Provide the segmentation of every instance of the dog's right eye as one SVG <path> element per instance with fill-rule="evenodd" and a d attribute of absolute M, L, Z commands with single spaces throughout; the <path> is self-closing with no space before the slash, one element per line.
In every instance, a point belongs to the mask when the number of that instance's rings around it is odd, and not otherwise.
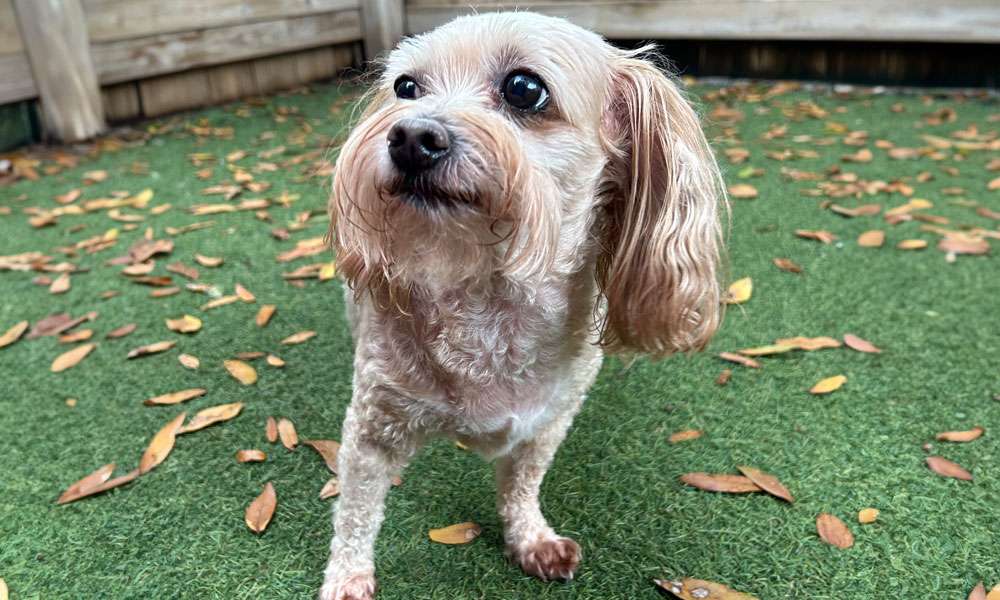
<path fill-rule="evenodd" d="M 419 95 L 419 87 L 413 79 L 407 76 L 401 76 L 394 82 L 394 88 L 397 98 L 404 99 L 416 99 Z"/>

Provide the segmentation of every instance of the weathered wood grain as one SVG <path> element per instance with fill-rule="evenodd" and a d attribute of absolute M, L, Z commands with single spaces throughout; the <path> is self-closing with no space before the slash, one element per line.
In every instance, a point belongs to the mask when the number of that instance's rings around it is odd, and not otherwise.
<path fill-rule="evenodd" d="M 641 39 L 691 38 L 698 39 L 761 39 L 962 42 L 1000 42 L 1000 1 L 996 0 L 876 0 L 688 0 L 640 1 L 518 0 L 516 6 L 546 14 L 565 17 L 610 38 Z M 407 0 L 406 29 L 410 34 L 426 31 L 459 15 L 473 13 L 473 7 L 480 11 L 513 7 L 513 2 L 453 0 Z"/>
<path fill-rule="evenodd" d="M 26 99 L 34 98 L 38 94 L 28 60 L 27 55 L 23 51 L 11 54 L 0 54 L 0 105 Z"/>
<path fill-rule="evenodd" d="M 102 83 L 111 83 L 143 78 L 205 66 L 232 62 L 297 50 L 358 40 L 362 36 L 359 10 L 347 10 L 310 16 L 162 35 L 114 42 L 92 44 L 91 50 Z"/>
<path fill-rule="evenodd" d="M 105 115 L 110 122 L 124 121 L 140 117 L 142 113 L 137 84 L 134 81 L 102 88 L 101 92 Z"/>
<path fill-rule="evenodd" d="M 362 7 L 362 15 L 364 26 L 364 47 L 366 59 L 371 60 L 392 49 L 403 36 L 405 28 L 405 22 L 404 0 L 366 0 Z"/>
<path fill-rule="evenodd" d="M 0 55 L 18 53 L 23 51 L 23 47 L 16 19 L 12 0 L 0 0 Z"/>
<path fill-rule="evenodd" d="M 107 42 L 154 35 L 267 21 L 359 8 L 362 0 L 82 0 L 87 16 L 88 30 L 92 41 Z"/>

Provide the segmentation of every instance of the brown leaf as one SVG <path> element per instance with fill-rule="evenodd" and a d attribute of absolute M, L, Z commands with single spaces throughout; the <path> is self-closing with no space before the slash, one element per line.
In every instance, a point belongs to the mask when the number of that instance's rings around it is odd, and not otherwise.
<path fill-rule="evenodd" d="M 868 353 L 880 353 L 883 351 L 870 342 L 852 334 L 844 334 L 844 343 L 850 348 L 859 352 Z"/>
<path fill-rule="evenodd" d="M 53 362 L 51 366 L 51 372 L 56 373 L 64 371 L 76 365 L 86 357 L 97 346 L 91 343 L 81 345 L 66 352 L 57 357 Z"/>
<path fill-rule="evenodd" d="M 239 283 L 236 283 L 234 287 L 235 295 L 242 301 L 246 303 L 252 303 L 256 301 L 256 297 L 252 293 Z"/>
<path fill-rule="evenodd" d="M 885 234 L 882 230 L 870 230 L 863 233 L 858 237 L 857 242 L 859 246 L 874 248 L 880 247 L 884 244 Z"/>
<path fill-rule="evenodd" d="M 767 493 L 793 504 L 794 499 L 787 488 L 774 476 L 749 466 L 738 466 L 737 469 L 751 481 Z"/>
<path fill-rule="evenodd" d="M 179 261 L 167 265 L 166 270 L 183 276 L 192 280 L 197 280 L 200 275 L 197 269 L 186 265 Z"/>
<path fill-rule="evenodd" d="M 300 344 L 310 339 L 316 335 L 315 331 L 306 330 L 294 334 L 282 340 L 280 343 L 284 345 L 293 345 Z"/>
<path fill-rule="evenodd" d="M 961 466 L 954 462 L 939 456 L 929 456 L 926 460 L 928 467 L 937 474 L 946 477 L 969 481 L 973 480 L 972 474 Z"/>
<path fill-rule="evenodd" d="M 979 582 L 970 592 L 967 600 L 990 600 L 988 597 L 983 583 Z"/>
<path fill-rule="evenodd" d="M 135 331 L 137 327 L 136 323 L 131 323 L 119 327 L 113 330 L 106 334 L 106 339 L 116 339 L 127 336 Z"/>
<path fill-rule="evenodd" d="M 240 402 L 232 403 L 213 406 L 200 411 L 183 427 L 178 431 L 178 435 L 197 431 L 219 422 L 227 421 L 239 415 L 244 405 Z"/>
<path fill-rule="evenodd" d="M 829 544 L 842 549 L 847 549 L 854 545 L 854 538 L 852 533 L 840 519 L 833 515 L 826 513 L 822 513 L 817 517 L 816 522 L 817 530 L 822 540 Z"/>
<path fill-rule="evenodd" d="M 181 317 L 174 319 L 166 319 L 165 321 L 167 328 L 173 331 L 181 333 L 194 333 L 200 330 L 202 326 L 202 321 L 196 317 L 186 314 Z"/>
<path fill-rule="evenodd" d="M 140 474 L 145 474 L 163 462 L 167 457 L 173 448 L 178 431 L 181 427 L 187 414 L 183 412 L 176 417 L 164 426 L 152 439 L 142 456 L 139 469 Z"/>
<path fill-rule="evenodd" d="M 935 439 L 939 441 L 944 441 L 961 443 L 973 441 L 981 437 L 985 430 L 983 427 L 977 426 L 972 429 L 964 431 L 948 431 L 937 434 Z"/>
<path fill-rule="evenodd" d="M 761 368 L 761 364 L 759 362 L 745 356 L 739 354 L 727 352 L 721 352 L 718 356 L 723 359 L 728 361 L 737 363 L 750 368 Z"/>
<path fill-rule="evenodd" d="M 296 430 L 293 423 L 288 418 L 280 418 L 277 423 L 277 429 L 280 440 L 285 447 L 290 450 L 294 450 L 299 442 Z"/>
<path fill-rule="evenodd" d="M 848 154 L 841 157 L 843 161 L 847 162 L 864 163 L 871 162 L 873 158 L 873 153 L 868 148 L 864 148 L 853 154 Z"/>
<path fill-rule="evenodd" d="M 790 259 L 784 258 L 775 258 L 772 263 L 779 268 L 784 271 L 798 274 L 803 272 L 802 267 Z"/>
<path fill-rule="evenodd" d="M 176 345 L 176 342 L 172 341 L 162 341 L 151 344 L 144 345 L 133 349 L 128 353 L 126 358 L 130 359 L 161 353 L 170 349 Z"/>
<path fill-rule="evenodd" d="M 255 498 L 247 508 L 245 514 L 245 522 L 250 529 L 256 533 L 262 533 L 267 527 L 275 511 L 277 500 L 275 491 L 272 484 L 268 482 L 259 496 Z"/>
<path fill-rule="evenodd" d="M 758 192 L 756 188 L 749 184 L 736 184 L 729 186 L 729 196 L 736 199 L 753 199 L 758 197 Z"/>
<path fill-rule="evenodd" d="M 236 452 L 236 460 L 241 463 L 254 462 L 264 462 L 266 459 L 266 455 L 263 451 L 256 449 L 242 449 Z"/>
<path fill-rule="evenodd" d="M 472 522 L 465 522 L 438 529 L 430 529 L 429 534 L 430 540 L 439 543 L 452 545 L 469 543 L 478 537 L 481 532 L 481 527 Z"/>
<path fill-rule="evenodd" d="M 278 440 L 278 435 L 277 422 L 273 417 L 269 416 L 267 419 L 266 424 L 265 433 L 267 441 L 273 444 Z"/>
<path fill-rule="evenodd" d="M 311 447 L 321 455 L 331 473 L 337 474 L 337 462 L 340 446 L 339 442 L 332 440 L 304 440 L 302 443 Z"/>
<path fill-rule="evenodd" d="M 982 255 L 989 253 L 990 249 L 990 244 L 986 239 L 980 238 L 972 238 L 968 236 L 946 236 L 940 240 L 937 247 L 942 251 L 955 254 Z"/>
<path fill-rule="evenodd" d="M 170 296 L 178 294 L 181 291 L 179 287 L 168 287 L 164 288 L 156 289 L 150 292 L 149 296 L 153 298 L 161 298 Z"/>
<path fill-rule="evenodd" d="M 670 443 L 677 443 L 692 440 L 699 438 L 703 435 L 703 431 L 698 430 L 689 429 L 676 432 L 670 435 L 668 439 Z"/>
<path fill-rule="evenodd" d="M 246 352 L 241 352 L 236 355 L 237 359 L 246 361 L 249 360 L 254 360 L 265 356 L 265 353 L 260 351 L 250 351 Z"/>
<path fill-rule="evenodd" d="M 19 340 L 28 328 L 30 322 L 26 321 L 22 321 L 9 328 L 0 338 L 0 348 L 8 346 Z"/>
<path fill-rule="evenodd" d="M 844 207 L 837 204 L 831 204 L 829 208 L 833 212 L 846 217 L 873 216 L 879 214 L 883 207 L 879 204 L 869 204 L 863 205 L 853 208 Z"/>
<path fill-rule="evenodd" d="M 124 275 L 134 277 L 145 275 L 149 275 L 155 268 L 155 261 L 147 261 L 147 262 L 130 265 L 124 268 L 121 272 Z"/>
<path fill-rule="evenodd" d="M 731 369 L 724 369 L 715 380 L 715 383 L 720 386 L 726 386 L 731 379 L 732 373 Z"/>
<path fill-rule="evenodd" d="M 819 241 L 825 244 L 830 244 L 838 238 L 835 235 L 828 231 L 822 230 L 804 230 L 800 229 L 795 231 L 795 235 L 801 238 Z"/>
<path fill-rule="evenodd" d="M 267 305 L 262 305 L 257 314 L 255 319 L 257 327 L 262 327 L 266 326 L 276 310 L 276 305 L 266 304 Z"/>
<path fill-rule="evenodd" d="M 748 478 L 744 476 L 725 474 L 712 474 L 701 472 L 693 472 L 682 475 L 680 479 L 683 483 L 696 488 L 707 491 L 726 493 L 750 493 L 763 491 L 762 489 Z"/>
<path fill-rule="evenodd" d="M 858 516 L 858 520 L 860 524 L 869 524 L 874 523 L 877 519 L 880 513 L 879 509 L 871 508 L 866 508 L 859 511 Z"/>
<path fill-rule="evenodd" d="M 251 385 L 257 382 L 258 376 L 256 371 L 252 366 L 245 362 L 238 360 L 227 360 L 223 362 L 226 370 L 237 380 L 244 385 Z"/>
<path fill-rule="evenodd" d="M 53 294 L 63 294 L 71 288 L 71 282 L 69 272 L 64 272 L 57 277 L 52 283 L 49 288 L 49 292 Z"/>
<path fill-rule="evenodd" d="M 57 500 L 57 504 L 62 504 L 70 502 L 88 495 L 89 490 L 103 483 L 108 480 L 116 467 L 115 463 L 111 463 L 101 467 L 68 487 Z"/>
<path fill-rule="evenodd" d="M 324 500 L 335 497 L 339 495 L 339 481 L 335 478 L 331 478 L 323 487 L 320 492 L 320 499 Z"/>
<path fill-rule="evenodd" d="M 212 268 L 217 267 L 223 264 L 224 259 L 220 257 L 212 257 L 199 254 L 195 254 L 194 258 L 196 262 L 205 267 Z"/>
<path fill-rule="evenodd" d="M 181 403 L 201 396 L 205 394 L 206 390 L 202 388 L 192 388 L 162 395 L 150 398 L 144 401 L 144 404 L 148 406 L 159 405 L 172 405 Z"/>
<path fill-rule="evenodd" d="M 84 329 L 59 336 L 59 343 L 75 343 L 88 340 L 92 337 L 94 333 L 92 329 Z"/>
<path fill-rule="evenodd" d="M 657 586 L 682 600 L 758 600 L 757 597 L 736 591 L 722 584 L 705 580 L 690 578 L 684 578 L 679 580 L 667 580 L 653 579 Z"/>
<path fill-rule="evenodd" d="M 210 310 L 215 308 L 234 303 L 240 300 L 238 295 L 228 295 L 213 300 L 201 306 L 200 309 L 204 311 Z"/>
<path fill-rule="evenodd" d="M 831 393 L 841 388 L 847 380 L 847 377 L 842 375 L 836 375 L 822 380 L 815 384 L 809 391 L 811 394 L 818 395 L 823 395 Z"/>
<path fill-rule="evenodd" d="M 73 319 L 66 313 L 57 313 L 44 318 L 35 323 L 35 324 L 27 334 L 26 339 L 33 339 L 45 336 L 58 335 L 73 328 L 86 321 L 93 321 L 97 316 L 97 312 L 90 312 L 83 316 Z"/>
<path fill-rule="evenodd" d="M 200 361 L 197 357 L 187 354 L 182 353 L 178 357 L 179 362 L 186 368 L 193 370 L 198 369 L 200 365 Z"/>
<path fill-rule="evenodd" d="M 69 490 L 62 495 L 57 503 L 62 504 L 70 503 L 83 498 L 91 496 L 122 486 L 135 480 L 140 474 L 140 469 L 135 470 L 115 478 L 104 481 L 96 485 L 79 490 L 75 495 L 67 496 Z"/>

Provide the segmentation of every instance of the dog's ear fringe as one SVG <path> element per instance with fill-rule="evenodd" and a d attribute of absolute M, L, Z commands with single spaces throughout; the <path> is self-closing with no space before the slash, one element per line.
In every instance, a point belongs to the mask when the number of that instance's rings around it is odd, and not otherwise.
<path fill-rule="evenodd" d="M 611 353 L 644 353 L 656 357 L 701 349 L 707 344 L 722 318 L 720 274 L 723 262 L 723 236 L 719 213 L 728 213 L 728 204 L 720 172 L 700 125 L 697 115 L 674 81 L 657 67 L 652 45 L 633 50 L 622 50 L 615 59 L 603 136 L 609 162 L 602 188 L 604 215 L 600 233 L 603 246 L 597 265 L 597 282 L 607 303 L 599 307 L 599 344 Z"/>

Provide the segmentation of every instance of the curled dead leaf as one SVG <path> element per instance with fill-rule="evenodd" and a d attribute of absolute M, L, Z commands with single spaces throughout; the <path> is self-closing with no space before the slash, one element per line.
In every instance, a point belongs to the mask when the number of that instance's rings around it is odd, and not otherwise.
<path fill-rule="evenodd" d="M 752 482 L 765 492 L 790 503 L 794 503 L 794 499 L 789 490 L 774 476 L 749 466 L 738 466 L 738 470 Z"/>
<path fill-rule="evenodd" d="M 429 532 L 429 539 L 438 543 L 451 545 L 464 544 L 471 542 L 479 536 L 481 532 L 480 526 L 472 522 L 465 522 L 438 529 L 431 529 Z"/>
<path fill-rule="evenodd" d="M 977 426 L 970 430 L 960 431 L 948 431 L 937 434 L 935 439 L 939 441 L 944 441 L 960 443 L 973 441 L 982 436 L 985 431 L 983 427 Z"/>
<path fill-rule="evenodd" d="M 809 391 L 811 394 L 818 395 L 828 394 L 841 388 L 847 382 L 847 377 L 842 375 L 838 375 L 823 379 L 814 385 Z"/>
<path fill-rule="evenodd" d="M 236 460 L 241 463 L 254 462 L 264 462 L 266 459 L 266 455 L 263 451 L 256 449 L 242 449 L 236 452 Z"/>
<path fill-rule="evenodd" d="M 792 260 L 787 258 L 773 258 L 773 264 L 783 271 L 799 274 L 803 272 L 803 268 Z"/>
<path fill-rule="evenodd" d="M 283 445 L 290 450 L 294 450 L 299 442 L 296 430 L 293 423 L 288 418 L 280 418 L 277 423 L 277 429 L 278 435 Z"/>
<path fill-rule="evenodd" d="M 689 429 L 676 432 L 670 435 L 668 439 L 670 443 L 678 443 L 693 440 L 701 437 L 704 433 L 699 430 Z"/>
<path fill-rule="evenodd" d="M 854 545 L 854 538 L 852 533 L 840 519 L 833 515 L 826 513 L 821 513 L 816 520 L 816 525 L 818 533 L 822 540 L 829 544 L 841 549 L 847 549 Z"/>
<path fill-rule="evenodd" d="M 130 359 L 161 353 L 170 349 L 176 345 L 176 342 L 172 341 L 162 341 L 155 343 L 146 345 L 135 348 L 128 353 L 126 358 Z"/>
<path fill-rule="evenodd" d="M 256 533 L 261 533 L 266 529 L 270 522 L 276 508 L 277 501 L 275 489 L 272 484 L 268 482 L 259 496 L 254 499 L 247 508 L 245 512 L 245 522 L 249 529 Z"/>
<path fill-rule="evenodd" d="M 758 600 L 757 597 L 736 591 L 720 583 L 691 578 L 685 578 L 678 580 L 667 580 L 653 579 L 657 586 L 681 600 Z"/>
<path fill-rule="evenodd" d="M 167 457 L 173 448 L 178 431 L 181 427 L 187 414 L 183 412 L 168 423 L 156 433 L 141 457 L 139 470 L 140 474 L 145 474 L 163 462 Z"/>
<path fill-rule="evenodd" d="M 718 355 L 721 359 L 740 364 L 747 367 L 757 369 L 761 368 L 761 364 L 759 362 L 740 354 L 728 352 L 723 352 Z"/>
<path fill-rule="evenodd" d="M 925 459 L 928 467 L 937 474 L 946 477 L 969 481 L 973 480 L 972 474 L 961 466 L 954 462 L 939 456 L 930 456 Z"/>
<path fill-rule="evenodd" d="M 703 472 L 690 472 L 679 477 L 682 483 L 706 491 L 725 493 L 751 493 L 763 491 L 760 487 L 744 476 L 727 474 L 711 474 Z"/>
<path fill-rule="evenodd" d="M 183 427 L 178 430 L 177 434 L 184 434 L 198 431 L 217 423 L 227 421 L 239 415 L 243 407 L 243 402 L 232 403 L 213 406 L 200 411 Z"/>
<path fill-rule="evenodd" d="M 320 499 L 324 500 L 335 497 L 339 495 L 339 482 L 336 478 L 332 478 L 326 482 L 320 492 Z"/>
<path fill-rule="evenodd" d="M 0 338 L 0 348 L 8 346 L 19 340 L 27 330 L 29 326 L 29 321 L 22 321 L 9 328 Z"/>
<path fill-rule="evenodd" d="M 340 446 L 340 443 L 334 440 L 304 440 L 302 443 L 309 446 L 321 455 L 331 473 L 337 474 L 337 463 Z"/>
<path fill-rule="evenodd" d="M 266 304 L 267 305 L 262 305 L 257 314 L 255 320 L 257 326 L 262 327 L 266 326 L 276 310 L 276 305 Z"/>
<path fill-rule="evenodd" d="M 202 322 L 199 318 L 186 314 L 181 317 L 174 319 L 166 319 L 165 321 L 167 328 L 173 331 L 181 333 L 194 333 L 200 330 L 202 326 Z"/>
<path fill-rule="evenodd" d="M 316 331 L 306 330 L 294 334 L 283 339 L 280 343 L 284 345 L 293 345 L 300 344 L 310 339 L 316 335 Z"/>
<path fill-rule="evenodd" d="M 196 262 L 205 267 L 212 268 L 217 267 L 223 264 L 224 259 L 220 257 L 212 257 L 199 254 L 195 254 L 194 258 Z"/>
<path fill-rule="evenodd" d="M 852 334 L 844 334 L 844 342 L 847 346 L 856 351 L 866 353 L 880 353 L 883 351 L 870 342 Z"/>
<path fill-rule="evenodd" d="M 137 327 L 136 323 L 131 323 L 119 327 L 107 333 L 105 337 L 108 339 L 116 339 L 127 336 L 135 331 Z"/>
<path fill-rule="evenodd" d="M 119 477 L 108 479 L 114 468 L 114 464 L 107 465 L 76 483 L 64 492 L 57 501 L 57 504 L 63 504 L 70 503 L 83 498 L 99 494 L 134 481 L 140 474 L 140 470 L 136 469 Z M 104 471 L 107 467 L 112 467 L 105 475 Z"/>
<path fill-rule="evenodd" d="M 858 519 L 859 523 L 864 524 L 870 524 L 875 522 L 878 518 L 880 514 L 880 510 L 873 508 L 865 508 L 860 510 L 858 514 Z"/>
<path fill-rule="evenodd" d="M 53 362 L 50 368 L 52 373 L 58 373 L 66 370 L 80 363 L 96 346 L 94 343 L 87 343 L 72 349 L 58 356 Z"/>
<path fill-rule="evenodd" d="M 256 371 L 252 366 L 245 362 L 240 360 L 227 360 L 223 362 L 226 370 L 237 380 L 244 385 L 251 385 L 257 382 L 258 376 Z"/>
<path fill-rule="evenodd" d="M 749 277 L 745 277 L 734 282 L 729 286 L 727 295 L 724 301 L 729 304 L 740 304 L 746 302 L 751 298 L 753 289 L 752 279 Z"/>

